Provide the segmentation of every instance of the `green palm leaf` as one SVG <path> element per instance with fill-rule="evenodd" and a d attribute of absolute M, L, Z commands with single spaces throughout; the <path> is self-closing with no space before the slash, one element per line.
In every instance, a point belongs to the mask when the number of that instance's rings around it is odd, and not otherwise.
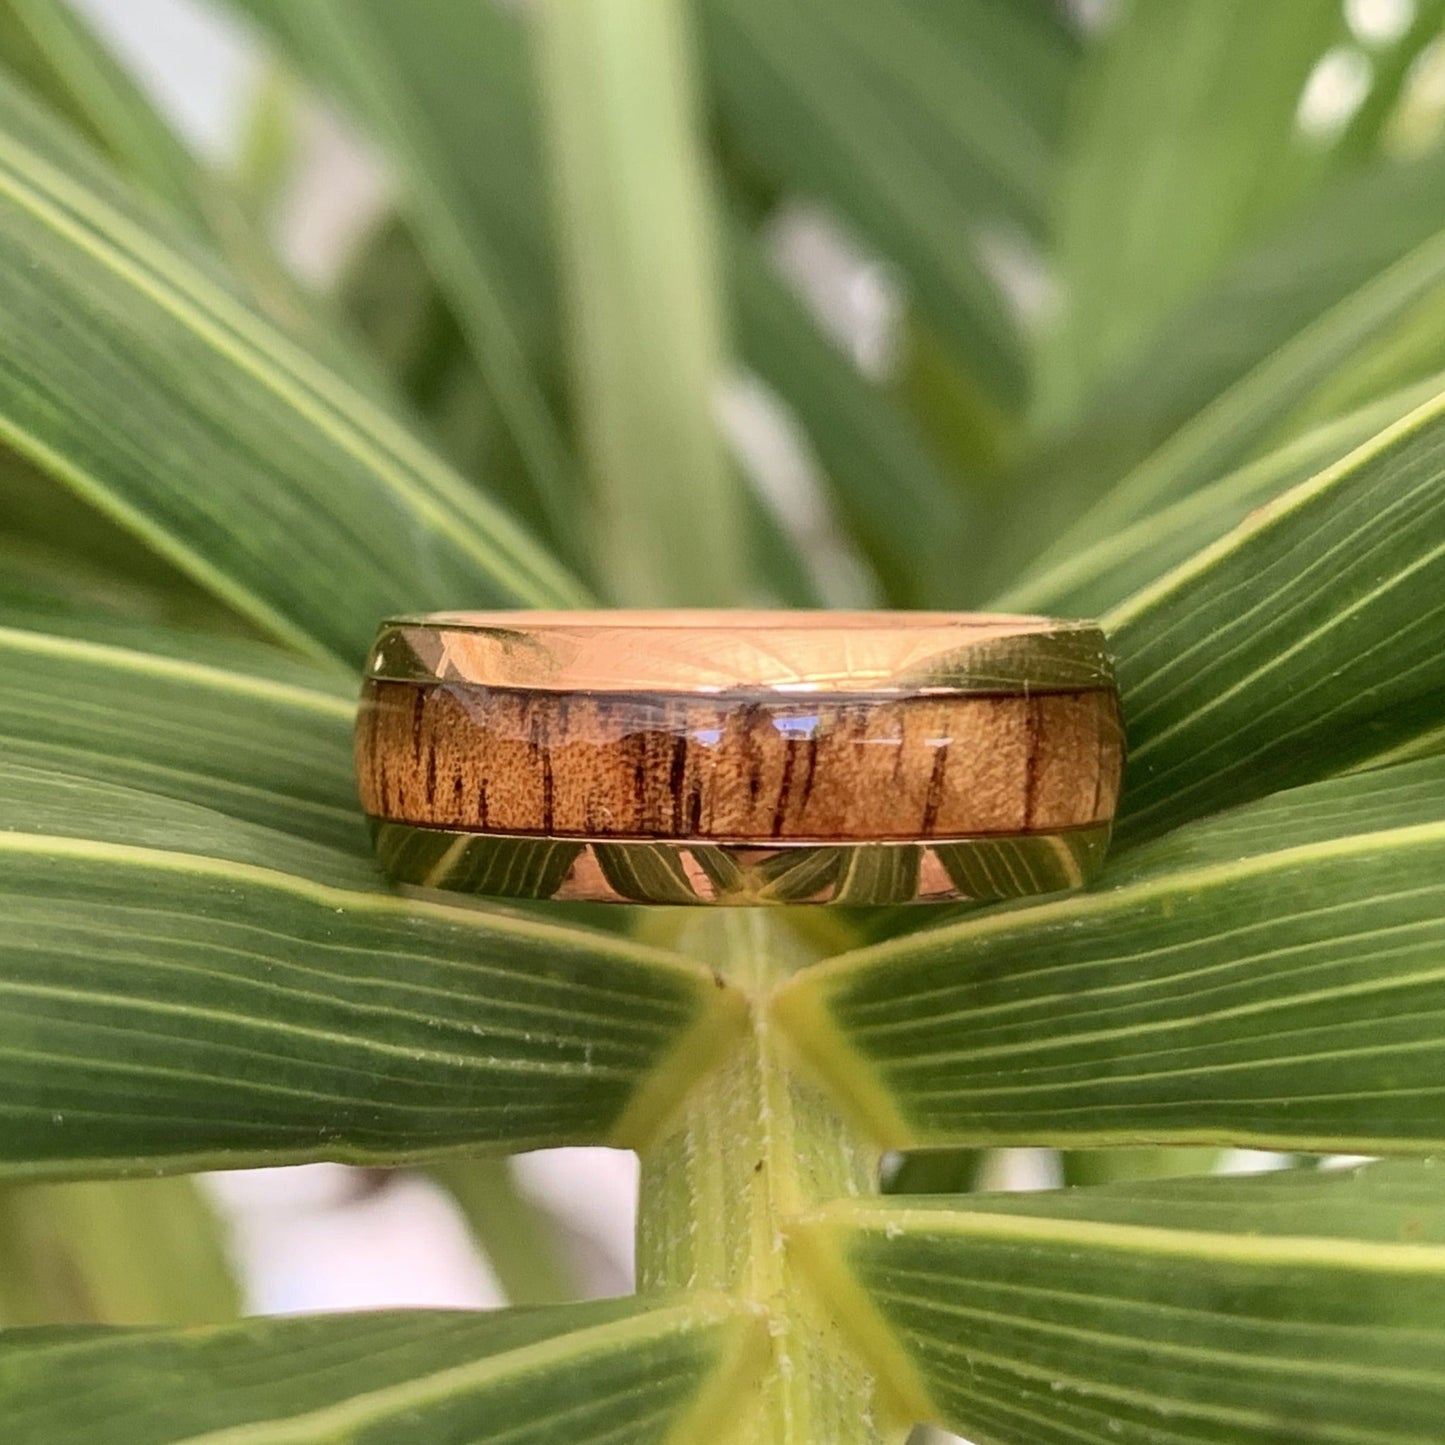
<path fill-rule="evenodd" d="M 448 602 L 558 602 L 580 598 L 577 588 L 505 518 L 438 461 L 396 420 L 257 316 L 182 242 L 163 239 L 164 227 L 115 195 L 96 165 L 11 89 L 0 90 L 0 263 L 9 300 L 10 362 L 0 379 L 0 434 L 14 450 L 132 530 L 175 565 L 275 637 L 312 652 L 358 658 L 380 613 L 392 608 Z M 247 527 L 275 528 L 272 544 L 261 550 L 242 540 Z"/>
<path fill-rule="evenodd" d="M 1436 644 L 1445 590 L 1445 493 L 1439 484 L 1445 430 L 1437 397 L 1345 458 L 1261 508 L 1230 533 L 1108 613 L 1104 620 L 1119 661 L 1131 756 L 1118 836 L 1129 841 L 1150 837 L 1194 816 L 1367 762 L 1439 727 L 1445 695 L 1445 656 Z"/>
<path fill-rule="evenodd" d="M 1002 540 L 979 560 L 994 593 L 1008 593 L 1022 572 L 1026 580 L 1170 505 L 1304 431 L 1440 369 L 1427 339 L 1439 331 L 1445 280 L 1441 268 L 1445 206 L 1440 157 L 1432 153 L 1409 164 L 1392 164 L 1339 180 L 1293 221 L 1237 256 L 1197 299 L 1171 314 L 1139 360 L 1113 374 L 1075 424 L 1044 433 L 1019 469 L 1016 485 L 1026 487 L 1032 502 L 1025 514 L 1011 513 L 1001 519 Z M 1403 355 L 1392 354 L 1400 337 L 1419 329 L 1420 337 Z M 1320 403 L 1352 376 L 1355 380 L 1323 411 Z"/>
<path fill-rule="evenodd" d="M 577 556 L 580 534 L 575 464 L 535 362 L 539 352 L 552 344 L 552 275 L 536 272 L 529 259 L 545 214 L 539 205 L 518 207 L 516 170 L 526 166 L 532 119 L 518 95 L 509 46 L 510 18 L 487 7 L 457 7 L 440 0 L 423 0 L 403 11 L 384 4 L 338 5 L 327 0 L 301 7 L 262 0 L 236 1 L 299 53 L 378 136 L 403 184 L 403 203 L 434 272 L 441 279 L 530 482 L 532 505 L 562 547 Z M 528 176 L 524 194 L 530 201 L 535 181 Z"/>
<path fill-rule="evenodd" d="M 553 388 L 561 381 L 563 339 L 555 292 L 557 265 L 530 59 L 528 26 L 516 16 L 487 7 L 411 9 L 403 22 L 378 5 L 375 23 L 407 31 L 404 39 L 367 52 L 368 82 L 352 35 L 349 63 L 334 31 L 262 0 L 239 0 L 247 10 L 267 20 L 292 54 L 389 136 L 395 118 L 368 105 L 378 91 L 401 96 L 418 135 L 423 129 L 437 155 L 434 193 L 414 196 L 406 211 L 451 308 L 439 304 L 426 277 L 404 263 L 394 232 L 371 248 L 389 250 L 390 281 L 370 269 L 384 263 L 364 256 L 359 266 L 382 292 L 365 298 L 381 340 L 412 356 L 424 403 L 448 433 L 472 438 L 477 416 L 489 410 L 487 370 L 457 364 L 476 336 L 449 319 L 466 315 L 468 302 L 457 274 L 425 244 L 428 223 L 420 208 L 442 206 L 464 221 L 477 266 L 494 275 L 531 363 Z M 963 521 L 959 498 L 915 422 L 881 387 L 864 379 L 786 289 L 734 198 L 725 215 L 723 255 L 734 338 L 742 359 L 801 417 L 852 533 L 896 599 L 908 604 L 957 595 L 956 568 Z M 781 564 L 767 569 L 766 581 L 790 602 L 804 564 L 786 551 Z M 485 74 L 488 106 L 480 110 L 470 88 L 432 63 L 438 52 L 474 74 Z M 400 314 L 400 297 L 429 296 L 421 316 Z M 519 491 L 518 507 L 543 525 L 536 498 Z M 486 460 L 506 465 L 492 437 Z M 755 553 L 765 544 L 753 520 Z M 1032 37 L 1024 53 L 1036 57 Z"/>
<path fill-rule="evenodd" d="M 0 1186 L 0 1328 L 96 1322 L 118 1325 L 178 1325 L 223 1323 L 240 1313 L 239 1289 L 230 1269 L 225 1230 L 198 1183 L 188 1177 Z"/>
<path fill-rule="evenodd" d="M 145 842 L 78 839 L 77 824 L 90 807 L 110 805 L 117 823 L 106 831 L 131 839 L 165 834 L 159 807 L 122 823 L 128 802 L 101 798 L 67 813 L 68 787 L 37 788 L 25 821 L 49 830 L 0 832 L 0 915 L 6 923 L 0 943 L 0 1065 L 6 1104 L 0 1123 L 0 1172 L 26 1176 L 189 1169 L 281 1160 L 421 1158 L 464 1145 L 519 1148 L 566 1142 L 635 1141 L 736 1026 L 736 999 L 707 972 L 674 957 L 607 937 L 313 882 L 320 849 L 231 825 L 217 829 L 210 855 Z M 204 850 L 205 810 L 172 804 L 181 846 Z"/>
<path fill-rule="evenodd" d="M 1245 240 L 1255 238 L 1292 198 L 1310 161 L 1294 124 L 1299 95 L 1312 68 L 1344 28 L 1340 8 L 1329 0 L 1312 0 L 1284 9 L 1231 0 L 1200 7 L 1183 0 L 1130 0 L 1115 17 L 1085 79 L 1076 146 L 1063 187 L 1058 266 L 1064 295 L 1059 324 L 1046 347 L 1040 387 L 1044 406 L 1063 415 L 1155 332 L 1161 320 Z M 1231 103 L 1222 113 L 1217 98 L 1227 88 Z"/>
<path fill-rule="evenodd" d="M 375 392 L 378 375 L 371 357 L 353 344 L 321 301 L 300 285 L 276 256 L 263 227 L 239 194 L 195 155 L 149 99 L 144 89 L 79 12 L 50 0 L 4 0 L 0 5 L 0 46 L 12 73 L 74 128 L 134 184 L 165 204 L 172 218 L 224 257 L 250 303 L 362 391 Z"/>
<path fill-rule="evenodd" d="M 1098 615 L 1119 605 L 1157 579 L 1161 571 L 1180 564 L 1247 520 L 1254 510 L 1332 466 L 1444 391 L 1445 375 L 1435 374 L 1308 430 L 1260 458 L 1073 552 L 1068 558 L 1013 587 L 997 601 L 1000 606 L 1063 615 Z"/>
<path fill-rule="evenodd" d="M 578 1441 L 595 1445 L 897 1445 L 918 1419 L 963 1430 L 982 1445 L 1124 1440 L 1426 1445 L 1445 1413 L 1441 1049 L 1445 1044 L 1445 398 L 1445 192 L 1428 88 L 1444 0 L 1389 17 L 1360 6 L 1125 3 L 1112 21 L 1046 0 L 811 0 L 790 8 L 733 0 L 592 0 L 532 15 L 479 0 L 235 0 L 388 159 L 397 191 L 335 298 L 360 338 L 275 261 L 255 196 L 192 155 L 78 12 L 38 0 L 0 0 L 0 38 L 34 98 L 0 78 L 0 810 L 0 1411 L 6 1442 Z M 869 594 L 930 606 L 1001 594 L 1006 606 L 1101 613 L 1116 656 L 1131 754 L 1112 856 L 1089 891 L 945 910 L 505 909 L 387 886 L 356 803 L 350 750 L 358 665 L 383 614 L 405 609 L 583 605 L 596 595 L 656 600 Z M 639 1152 L 638 1299 L 492 1313 L 389 1313 L 158 1330 L 11 1329 L 19 1321 L 221 1321 L 236 1305 L 209 1210 L 184 1171 L 324 1160 L 424 1167 L 454 1198 L 515 1299 L 556 1298 L 568 1282 L 501 1153 L 580 1142 Z M 900 313 L 893 367 L 865 377 L 830 333 L 849 297 L 797 293 L 773 267 L 780 220 L 820 206 L 885 276 Z M 546 838 L 510 856 L 408 833 L 408 875 L 554 890 L 579 843 Z M 1266 1180 L 1152 1178 L 1209 1168 L 1217 1145 L 1427 1156 L 1353 1171 L 1298 1167 Z M 764 889 L 775 903 L 808 898 L 828 871 L 846 900 L 912 896 L 913 874 L 818 851 Z M 1321 57 L 1376 77 L 1334 145 L 1305 135 L 1299 91 Z M 1021 1143 L 1061 1148 L 1066 1192 L 965 1198 Z M 602 849 L 598 861 L 619 892 L 694 896 L 668 856 Z M 730 338 L 745 370 L 726 418 L 760 486 L 737 497 L 712 412 Z M 1018 880 L 1019 852 L 1007 838 L 962 881 Z M 785 447 L 736 426 L 738 396 L 763 404 Z M 1076 882 L 1073 866 L 1030 873 L 1036 890 Z M 697 852 L 721 888 L 734 864 Z M 295 188 L 268 165 L 266 201 Z"/>
<path fill-rule="evenodd" d="M 357 814 L 350 751 L 353 688 L 343 671 L 307 665 L 273 649 L 120 623 L 88 626 L 86 639 L 17 628 L 0 628 L 0 665 L 7 683 L 0 695 L 0 730 L 7 766 L 40 769 L 106 786 L 141 791 L 183 806 L 193 806 L 358 855 L 365 850 L 364 829 Z M 8 793 L 3 807 L 18 800 Z"/>
<path fill-rule="evenodd" d="M 1296 790 L 1179 832 L 1120 859 L 1091 893 L 1027 907 L 1001 909 L 832 960 L 800 977 L 774 999 L 795 1043 L 893 1146 L 1037 1142 L 1068 1146 L 1149 1142 L 1245 1144 L 1303 1150 L 1426 1151 L 1445 1145 L 1437 1061 L 1445 992 L 1439 966 L 1445 923 L 1445 761 L 1435 759 Z"/>
<path fill-rule="evenodd" d="M 535 46 L 549 129 L 562 280 L 569 305 L 568 348 L 584 442 L 590 459 L 597 545 L 620 602 L 631 605 L 723 605 L 745 601 L 751 589 L 741 523 L 741 496 L 722 448 L 713 410 L 724 367 L 712 207 L 701 169 L 701 118 L 693 112 L 689 37 L 681 9 L 617 0 L 605 11 L 551 0 L 538 7 Z"/>
<path fill-rule="evenodd" d="M 202 229 L 209 224 L 208 207 L 230 203 L 221 186 L 207 187 L 201 168 L 181 141 L 147 101 L 140 87 L 83 20 L 70 7 L 29 0 L 6 0 L 0 7 L 0 32 L 9 69 L 35 93 L 72 121 L 91 143 L 115 157 L 136 180 Z"/>
<path fill-rule="evenodd" d="M 764 5 L 756 0 L 710 0 L 703 10 L 715 83 L 726 121 L 739 132 L 738 144 L 757 157 L 770 174 L 833 202 L 866 237 L 904 270 L 969 371 L 971 381 L 995 409 L 1008 413 L 1020 404 L 1026 370 L 1018 324 L 1000 288 L 983 264 L 977 196 L 953 189 L 960 175 L 955 158 L 945 168 L 935 151 L 922 149 L 882 96 L 852 76 L 853 60 L 825 26 L 810 25 L 807 10 Z M 867 24 L 888 26 L 888 13 L 871 6 Z"/>
<path fill-rule="evenodd" d="M 1123 1185 L 1036 1195 L 839 1202 L 795 1226 L 792 1239 L 820 1284 L 856 1322 L 857 1338 L 913 1399 L 916 1413 L 987 1441 L 1103 1442 L 1333 1442 L 1337 1445 L 1425 1445 L 1436 1438 L 1445 1398 L 1445 1173 L 1428 1162 L 1305 1174 Z"/>
<path fill-rule="evenodd" d="M 7 1428 L 16 1445 L 88 1445 L 99 1429 L 119 1445 L 288 1445 L 349 1439 L 380 1444 L 427 1439 L 503 1439 L 529 1445 L 566 1439 L 581 1445 L 684 1445 L 726 1412 L 728 1392 L 744 1388 L 757 1359 L 759 1325 L 725 1298 L 699 1298 L 512 1310 L 495 1314 L 423 1311 L 310 1317 L 191 1331 L 15 1331 L 0 1339 L 0 1394 L 6 1401 Z"/>

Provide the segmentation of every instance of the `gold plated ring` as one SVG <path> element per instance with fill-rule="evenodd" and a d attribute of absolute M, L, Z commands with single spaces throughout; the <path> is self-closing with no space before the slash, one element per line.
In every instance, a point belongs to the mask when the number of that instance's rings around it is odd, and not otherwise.
<path fill-rule="evenodd" d="M 1080 886 L 1101 863 L 1117 802 L 1124 745 L 1115 682 L 1100 630 L 1092 623 L 985 614 L 858 612 L 593 612 L 441 613 L 386 622 L 370 658 L 356 731 L 358 783 L 383 868 L 399 883 L 500 896 L 677 904 L 873 903 L 1005 898 Z"/>

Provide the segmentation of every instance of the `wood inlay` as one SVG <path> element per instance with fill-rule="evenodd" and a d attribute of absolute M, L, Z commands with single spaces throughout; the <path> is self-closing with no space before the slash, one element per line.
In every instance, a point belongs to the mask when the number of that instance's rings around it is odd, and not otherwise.
<path fill-rule="evenodd" d="M 1048 832 L 1111 819 L 1120 787 L 1122 737 L 1115 695 L 1103 689 L 1031 693 L 897 696 L 582 694 L 450 682 L 422 683 L 370 680 L 365 687 L 356 740 L 362 805 L 375 817 L 432 827 L 585 837 L 842 842 Z"/>

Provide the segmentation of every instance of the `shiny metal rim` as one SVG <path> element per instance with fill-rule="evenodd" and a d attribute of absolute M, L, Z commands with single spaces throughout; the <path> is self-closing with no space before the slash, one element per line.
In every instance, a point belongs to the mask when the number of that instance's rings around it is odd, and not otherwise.
<path fill-rule="evenodd" d="M 1115 680 L 1104 637 L 1096 622 L 991 614 L 878 612 L 597 611 L 593 612 L 442 613 L 391 619 L 383 624 L 368 662 L 367 677 L 376 681 L 449 683 L 546 691 L 626 694 L 826 695 L 999 694 L 1112 689 Z"/>
<path fill-rule="evenodd" d="M 1077 888 L 1089 882 L 1101 866 L 1111 831 L 1107 822 L 1049 833 L 909 842 L 768 844 L 568 838 L 448 830 L 370 818 L 378 861 L 395 882 L 421 889 L 516 898 L 674 905 L 741 906 L 816 904 L 882 905 L 1002 900 Z"/>

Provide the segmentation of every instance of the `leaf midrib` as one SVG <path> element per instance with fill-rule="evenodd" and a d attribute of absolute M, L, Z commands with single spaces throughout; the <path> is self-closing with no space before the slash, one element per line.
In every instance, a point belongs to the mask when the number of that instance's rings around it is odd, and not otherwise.
<path fill-rule="evenodd" d="M 800 1230 L 852 1230 L 897 1238 L 901 1232 L 923 1237 L 975 1236 L 1091 1248 L 1114 1252 L 1267 1267 L 1289 1265 L 1388 1274 L 1445 1276 L 1445 1245 L 1391 1243 L 1345 1239 L 1338 1236 L 1298 1234 L 1254 1234 L 1029 1215 L 922 1208 L 877 1201 L 841 1200 L 802 1217 L 793 1228 Z"/>
<path fill-rule="evenodd" d="M 313 711 L 349 722 L 355 715 L 355 703 L 339 695 L 343 673 L 336 673 L 337 693 L 289 683 L 246 672 L 228 670 L 218 665 L 181 659 L 110 643 L 97 643 L 62 635 L 29 631 L 0 625 L 0 650 L 9 649 L 84 663 L 93 663 L 121 670 L 272 701 Z"/>
<path fill-rule="evenodd" d="M 0 832 L 0 854 L 29 854 L 36 857 L 55 856 L 209 877 L 232 882 L 244 882 L 290 894 L 331 909 L 408 918 L 422 917 L 467 928 L 590 950 L 601 955 L 661 969 L 692 982 L 714 986 L 712 971 L 691 960 L 640 944 L 625 944 L 604 935 L 508 915 L 485 913 L 459 905 L 415 900 L 388 893 L 365 893 L 316 882 L 279 870 L 198 855 L 127 844 L 109 843 L 44 834 Z"/>

